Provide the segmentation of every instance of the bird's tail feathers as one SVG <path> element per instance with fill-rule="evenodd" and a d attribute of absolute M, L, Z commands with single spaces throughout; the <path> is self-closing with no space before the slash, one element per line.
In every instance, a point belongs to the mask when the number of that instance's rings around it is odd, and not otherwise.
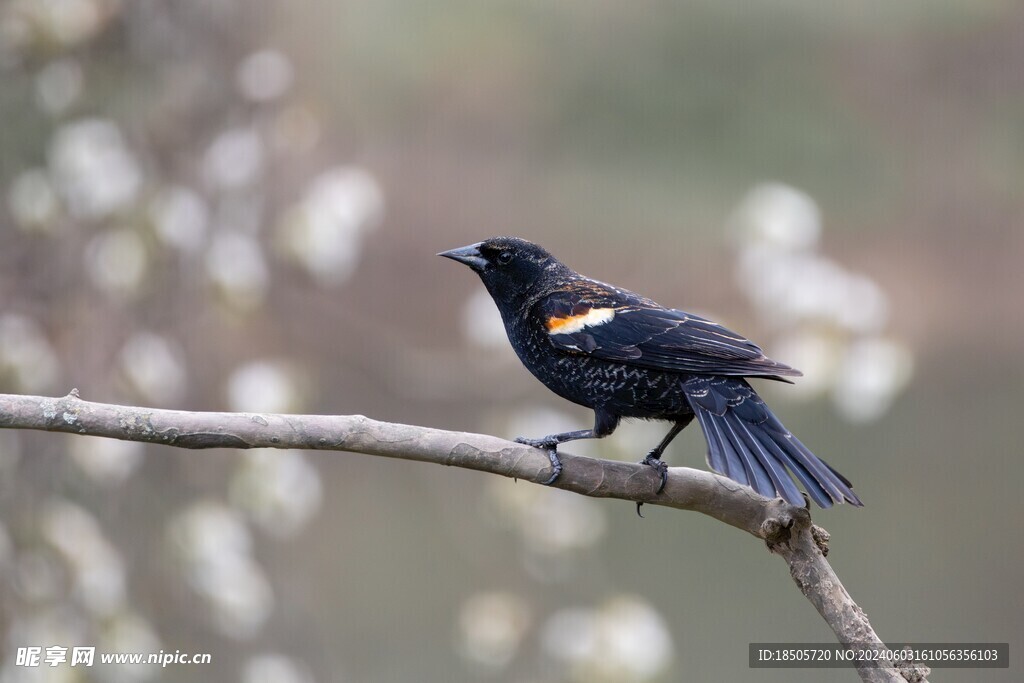
<path fill-rule="evenodd" d="M 708 464 L 715 471 L 751 488 L 767 497 L 781 496 L 791 504 L 803 506 L 804 500 L 794 480 L 794 475 L 817 504 L 825 509 L 843 501 L 859 507 L 863 504 L 853 491 L 851 482 L 814 454 L 782 425 L 745 380 L 727 377 L 695 377 L 684 384 L 687 397 L 702 428 L 708 444 Z"/>

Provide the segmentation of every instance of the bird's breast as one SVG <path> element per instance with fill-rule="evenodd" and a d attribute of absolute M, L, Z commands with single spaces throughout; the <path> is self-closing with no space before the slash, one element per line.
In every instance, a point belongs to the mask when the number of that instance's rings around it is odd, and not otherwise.
<path fill-rule="evenodd" d="M 550 390 L 569 401 L 592 408 L 602 407 L 625 417 L 654 418 L 688 413 L 689 407 L 682 389 L 683 376 L 677 373 L 660 372 L 599 358 L 585 353 L 576 353 L 559 349 L 552 343 L 546 330 L 539 326 L 524 326 L 509 326 L 508 332 L 512 345 L 524 366 Z"/>

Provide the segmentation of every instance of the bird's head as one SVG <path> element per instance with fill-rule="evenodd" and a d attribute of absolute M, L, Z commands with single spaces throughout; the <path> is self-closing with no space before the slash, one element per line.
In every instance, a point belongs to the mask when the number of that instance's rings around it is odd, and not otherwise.
<path fill-rule="evenodd" d="M 545 277 L 566 267 L 540 246 L 517 237 L 496 237 L 474 244 L 443 252 L 438 255 L 463 263 L 477 273 L 496 302 L 514 304 L 536 287 Z"/>

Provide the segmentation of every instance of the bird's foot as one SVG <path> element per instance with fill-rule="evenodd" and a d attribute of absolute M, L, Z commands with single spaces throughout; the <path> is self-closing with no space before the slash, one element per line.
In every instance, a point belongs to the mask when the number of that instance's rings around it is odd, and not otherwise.
<path fill-rule="evenodd" d="M 551 437 L 547 437 L 536 439 L 525 437 L 518 437 L 513 440 L 518 443 L 545 450 L 556 449 L 559 442 Z"/>
<path fill-rule="evenodd" d="M 562 465 L 557 453 L 557 449 L 558 441 L 550 438 L 532 439 L 524 437 L 517 437 L 515 442 L 543 450 L 547 453 L 552 469 L 552 475 L 545 481 L 541 483 L 544 485 L 552 485 L 559 477 L 562 471 Z"/>
<path fill-rule="evenodd" d="M 660 476 L 660 484 L 655 493 L 658 494 L 662 493 L 666 485 L 668 476 L 668 467 L 653 450 L 644 457 L 640 463 L 654 468 Z"/>
<path fill-rule="evenodd" d="M 668 467 L 660 458 L 655 451 L 650 451 L 640 463 L 654 468 L 660 476 L 660 484 L 655 493 L 660 494 L 666 486 L 668 474 Z M 641 509 L 644 502 L 636 502 L 636 512 L 639 517 L 644 518 Z"/>

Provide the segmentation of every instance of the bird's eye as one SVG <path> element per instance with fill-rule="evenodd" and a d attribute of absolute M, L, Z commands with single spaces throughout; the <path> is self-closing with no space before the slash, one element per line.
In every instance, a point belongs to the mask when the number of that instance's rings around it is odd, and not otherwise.
<path fill-rule="evenodd" d="M 505 251 L 500 253 L 497 257 L 497 262 L 501 265 L 507 265 L 512 261 L 513 255 L 510 251 Z"/>

